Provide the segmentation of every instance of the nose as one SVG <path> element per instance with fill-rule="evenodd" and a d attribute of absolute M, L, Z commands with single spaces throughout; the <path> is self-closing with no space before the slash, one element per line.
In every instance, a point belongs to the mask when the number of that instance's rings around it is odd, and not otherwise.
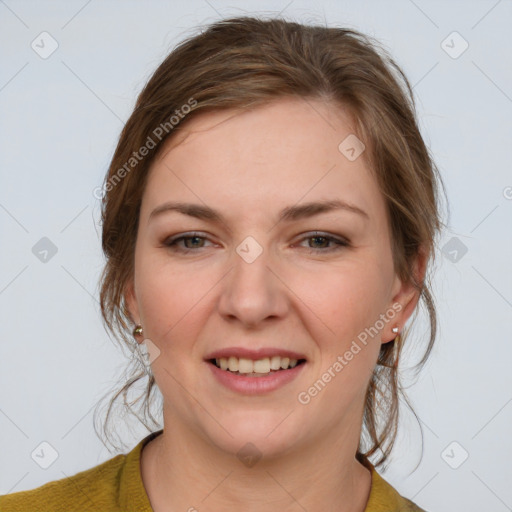
<path fill-rule="evenodd" d="M 233 266 L 222 281 L 222 290 L 218 308 L 221 315 L 230 322 L 237 321 L 245 327 L 256 328 L 261 324 L 284 317 L 289 307 L 289 290 L 279 274 L 276 264 L 272 262 L 267 250 L 263 248 L 263 252 L 254 259 L 245 257 L 243 252 L 234 251 L 230 263 Z"/>

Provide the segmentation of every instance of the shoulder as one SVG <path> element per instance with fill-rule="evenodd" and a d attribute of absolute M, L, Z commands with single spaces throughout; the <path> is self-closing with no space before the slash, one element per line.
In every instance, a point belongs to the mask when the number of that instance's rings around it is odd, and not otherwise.
<path fill-rule="evenodd" d="M 126 455 L 117 455 L 104 463 L 76 474 L 72 476 L 50 482 L 31 490 L 0 496 L 0 512 L 27 512 L 36 511 L 40 512 L 47 511 L 57 512 L 86 511 L 101 510 L 105 512 L 115 510 L 118 491 L 118 485 L 126 457 Z"/>
<path fill-rule="evenodd" d="M 140 461 L 142 449 L 151 440 L 164 431 L 160 430 L 152 433 L 143 439 L 127 454 L 120 454 L 94 467 L 65 478 L 47 483 L 34 489 L 0 496 L 0 512 L 152 512 L 151 506 L 142 479 L 140 469 Z"/>
<path fill-rule="evenodd" d="M 408 499 L 403 497 L 401 497 L 403 502 L 402 509 L 401 507 L 400 512 L 427 512 Z"/>
<path fill-rule="evenodd" d="M 400 495 L 397 490 L 388 483 L 373 467 L 370 468 L 372 476 L 372 482 L 369 499 L 366 508 L 364 512 L 427 512 L 409 499 Z"/>

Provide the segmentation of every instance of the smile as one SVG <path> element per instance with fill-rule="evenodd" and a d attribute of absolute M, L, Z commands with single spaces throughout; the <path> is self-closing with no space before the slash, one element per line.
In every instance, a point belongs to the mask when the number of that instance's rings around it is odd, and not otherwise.
<path fill-rule="evenodd" d="M 238 358 L 231 355 L 229 358 L 225 357 L 209 360 L 218 368 L 222 370 L 227 371 L 236 375 L 244 375 L 250 377 L 260 377 L 267 376 L 275 372 L 287 370 L 305 362 L 304 359 L 299 360 L 286 357 L 276 356 L 253 360 L 246 358 Z"/>
<path fill-rule="evenodd" d="M 270 358 L 254 360 L 233 357 L 212 359 L 206 361 L 218 383 L 234 392 L 251 395 L 264 394 L 278 389 L 295 379 L 306 365 L 306 359 L 292 360 L 286 357 L 274 356 Z"/>

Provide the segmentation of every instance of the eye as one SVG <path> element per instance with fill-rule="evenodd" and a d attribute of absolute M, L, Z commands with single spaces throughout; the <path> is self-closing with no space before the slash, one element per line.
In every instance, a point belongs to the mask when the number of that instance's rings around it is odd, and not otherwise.
<path fill-rule="evenodd" d="M 313 234 L 302 239 L 304 241 L 312 241 L 314 245 L 319 245 L 316 247 L 310 245 L 305 249 L 310 249 L 311 252 L 329 252 L 339 250 L 350 245 L 348 241 L 341 239 L 325 233 L 318 232 L 314 232 Z M 329 244 L 335 244 L 328 247 L 327 245 Z"/>
<path fill-rule="evenodd" d="M 303 241 L 312 241 L 313 245 L 318 245 L 312 247 L 311 242 L 307 248 L 311 252 L 332 252 L 350 246 L 349 241 L 321 232 L 315 232 L 301 239 Z M 162 244 L 174 251 L 187 253 L 198 249 L 202 249 L 208 246 L 203 245 L 209 239 L 199 233 L 189 233 L 177 236 L 173 238 L 166 239 Z"/>
<path fill-rule="evenodd" d="M 201 249 L 205 246 L 200 244 L 208 239 L 207 238 L 197 233 L 189 233 L 165 240 L 164 243 L 165 246 L 177 251 L 186 252 L 196 249 Z M 180 245 L 181 242 L 184 242 L 185 246 Z"/>

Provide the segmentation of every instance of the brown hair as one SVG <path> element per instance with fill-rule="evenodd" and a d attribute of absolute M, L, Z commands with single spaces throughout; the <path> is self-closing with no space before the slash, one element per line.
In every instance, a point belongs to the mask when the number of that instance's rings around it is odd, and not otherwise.
<path fill-rule="evenodd" d="M 419 372 L 431 352 L 436 335 L 436 313 L 427 273 L 423 282 L 416 282 L 411 268 L 420 250 L 427 254 L 429 263 L 434 260 L 437 235 L 442 225 L 438 209 L 438 182 L 443 183 L 419 131 L 412 89 L 403 72 L 378 42 L 354 30 L 301 24 L 280 19 L 240 17 L 218 21 L 201 33 L 182 42 L 168 55 L 148 81 L 138 98 L 133 112 L 123 128 L 104 183 L 105 194 L 102 200 L 102 247 L 107 260 L 101 278 L 100 304 L 104 324 L 111 334 L 134 354 L 138 347 L 132 336 L 133 323 L 129 316 L 123 296 L 126 284 L 133 275 L 135 246 L 140 206 L 150 166 L 163 143 L 189 121 L 203 112 L 232 108 L 248 109 L 285 97 L 318 99 L 348 108 L 355 120 L 355 134 L 367 146 L 364 155 L 385 199 L 391 230 L 393 260 L 396 272 L 403 281 L 414 283 L 426 308 L 430 322 L 430 339 L 422 357 L 415 369 Z M 367 389 L 362 432 L 357 454 L 357 459 L 366 465 L 370 456 L 381 453 L 374 465 L 379 466 L 387 459 L 396 438 L 400 394 L 410 407 L 400 382 L 397 365 L 408 333 L 407 328 L 392 342 L 382 344 L 377 364 Z M 109 440 L 108 423 L 114 401 L 123 393 L 123 409 L 132 413 L 151 431 L 146 421 L 150 417 L 156 427 L 162 428 L 150 411 L 156 386 L 154 378 L 132 355 L 127 380 L 110 401 L 103 430 Z M 127 403 L 127 393 L 134 384 L 147 376 L 148 381 L 144 392 L 133 402 Z M 130 407 L 142 400 L 143 419 Z M 195 102 L 193 110 L 183 108 Z"/>

